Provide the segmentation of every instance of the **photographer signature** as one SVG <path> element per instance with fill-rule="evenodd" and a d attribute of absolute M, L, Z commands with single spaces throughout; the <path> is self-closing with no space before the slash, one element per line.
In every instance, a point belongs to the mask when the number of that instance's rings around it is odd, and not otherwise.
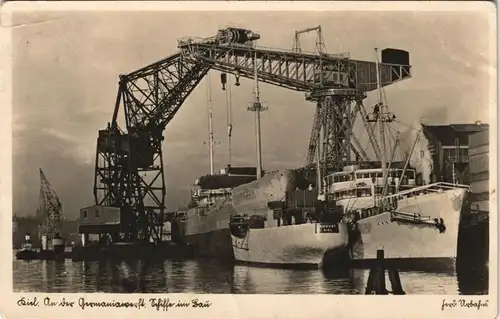
<path fill-rule="evenodd" d="M 457 299 L 450 301 L 445 300 L 447 299 L 443 299 L 441 307 L 441 310 L 444 311 L 445 309 L 462 308 L 475 308 L 478 310 L 482 308 L 487 308 L 489 304 L 489 300 L 475 300 Z"/>

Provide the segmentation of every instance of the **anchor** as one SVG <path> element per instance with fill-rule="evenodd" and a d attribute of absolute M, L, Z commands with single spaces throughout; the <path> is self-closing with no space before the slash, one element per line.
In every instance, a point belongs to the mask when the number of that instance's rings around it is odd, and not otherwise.
<path fill-rule="evenodd" d="M 439 231 L 439 233 L 444 233 L 446 231 L 446 227 L 442 218 L 436 218 L 434 219 L 436 226 L 436 227 Z"/>

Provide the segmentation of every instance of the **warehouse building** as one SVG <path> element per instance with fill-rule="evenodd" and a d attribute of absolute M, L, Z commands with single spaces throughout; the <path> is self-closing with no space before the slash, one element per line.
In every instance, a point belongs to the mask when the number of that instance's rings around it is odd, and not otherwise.
<path fill-rule="evenodd" d="M 433 173 L 431 179 L 435 182 L 441 181 L 445 182 L 465 184 L 470 184 L 469 161 L 469 137 L 473 134 L 480 132 L 488 131 L 488 124 L 478 123 L 472 124 L 429 125 L 422 125 L 424 135 L 429 142 L 429 150 L 433 159 Z"/>
<path fill-rule="evenodd" d="M 469 135 L 469 167 L 470 185 L 472 196 L 472 203 L 471 210 L 479 212 L 489 212 L 489 131 L 488 129 Z"/>

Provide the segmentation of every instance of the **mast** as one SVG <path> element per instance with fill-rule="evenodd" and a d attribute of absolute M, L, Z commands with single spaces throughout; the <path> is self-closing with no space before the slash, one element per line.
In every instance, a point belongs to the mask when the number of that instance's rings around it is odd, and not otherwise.
<path fill-rule="evenodd" d="M 210 74 L 208 75 L 207 84 L 207 105 L 208 111 L 209 133 L 209 157 L 210 175 L 214 175 L 214 138 L 213 129 L 212 110 L 211 89 L 211 87 Z"/>
<path fill-rule="evenodd" d="M 382 145 L 380 151 L 381 149 L 381 165 L 383 176 L 382 195 L 381 193 L 382 201 L 382 206 L 384 206 L 385 202 L 384 198 L 387 191 L 388 173 L 387 169 L 391 167 L 387 167 L 387 149 L 385 131 L 385 127 L 387 122 L 392 122 L 396 117 L 395 115 L 387 110 L 387 107 L 383 101 L 383 94 L 382 90 L 380 69 L 378 55 L 378 48 L 375 48 L 376 56 L 376 72 L 377 80 L 378 102 L 374 108 L 374 120 L 368 120 L 368 122 L 377 122 L 374 124 L 378 124 L 379 128 L 379 132 Z M 393 146 L 397 147 L 398 142 Z M 392 162 L 392 155 L 391 157 L 391 164 Z"/>
<path fill-rule="evenodd" d="M 382 144 L 381 161 L 383 177 L 383 188 L 382 197 L 386 196 L 385 195 L 387 170 L 386 169 L 386 150 L 385 131 L 384 122 L 381 115 L 384 113 L 384 105 L 382 101 L 381 83 L 379 66 L 378 53 L 378 48 L 375 48 L 376 58 L 376 73 L 377 83 L 378 101 L 377 106 L 378 104 L 380 114 L 377 118 L 377 123 L 379 127 L 379 132 Z"/>
<path fill-rule="evenodd" d="M 396 192 L 400 191 L 399 190 L 400 185 L 401 181 L 405 175 L 406 174 L 406 170 L 408 166 L 415 147 L 420 137 L 421 132 L 419 131 L 411 147 L 410 151 L 407 156 L 403 169 L 400 176 L 399 181 L 396 186 Z"/>
<path fill-rule="evenodd" d="M 262 167 L 261 144 L 261 136 L 260 113 L 265 110 L 268 108 L 263 107 L 260 101 L 257 71 L 257 54 L 256 51 L 253 59 L 254 69 L 254 85 L 255 83 L 254 90 L 255 88 L 254 95 L 254 100 L 252 104 L 247 110 L 255 112 L 255 120 L 256 142 L 257 164 L 256 171 L 257 169 L 257 179 L 260 179 L 262 176 Z"/>

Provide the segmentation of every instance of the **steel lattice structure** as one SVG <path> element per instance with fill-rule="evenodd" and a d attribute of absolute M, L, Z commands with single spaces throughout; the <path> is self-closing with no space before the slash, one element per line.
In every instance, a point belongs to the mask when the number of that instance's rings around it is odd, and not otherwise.
<path fill-rule="evenodd" d="M 50 184 L 42 170 L 43 169 L 39 169 L 40 175 L 40 206 L 39 208 L 41 216 L 44 220 L 42 225 L 43 229 L 43 233 L 49 237 L 47 238 L 54 238 L 55 235 L 61 231 L 61 222 L 62 206 L 60 202 L 59 198 L 55 191 Z"/>
<path fill-rule="evenodd" d="M 182 39 L 177 43 L 180 52 L 129 74 L 120 76 L 119 87 L 112 121 L 105 130 L 100 130 L 97 144 L 94 193 L 96 205 L 121 207 L 123 239 L 136 240 L 160 240 L 166 193 L 162 150 L 163 132 L 185 100 L 210 69 L 233 74 L 237 77 L 254 78 L 254 58 L 257 65 L 258 79 L 262 82 L 297 91 L 308 93 L 308 99 L 315 101 L 323 115 L 316 125 L 321 125 L 324 137 L 323 141 L 322 160 L 325 167 L 349 159 L 352 148 L 357 155 L 364 152 L 356 138 L 351 138 L 352 125 L 366 92 L 376 90 L 376 64 L 372 62 L 353 60 L 347 58 L 253 47 L 250 41 L 228 41 L 228 37 L 215 36 L 207 39 Z M 382 63 L 380 67 L 382 87 L 411 76 L 409 65 Z M 118 127 L 117 118 L 119 109 L 124 110 L 126 130 Z M 248 34 L 253 34 L 247 30 L 242 30 Z"/>

